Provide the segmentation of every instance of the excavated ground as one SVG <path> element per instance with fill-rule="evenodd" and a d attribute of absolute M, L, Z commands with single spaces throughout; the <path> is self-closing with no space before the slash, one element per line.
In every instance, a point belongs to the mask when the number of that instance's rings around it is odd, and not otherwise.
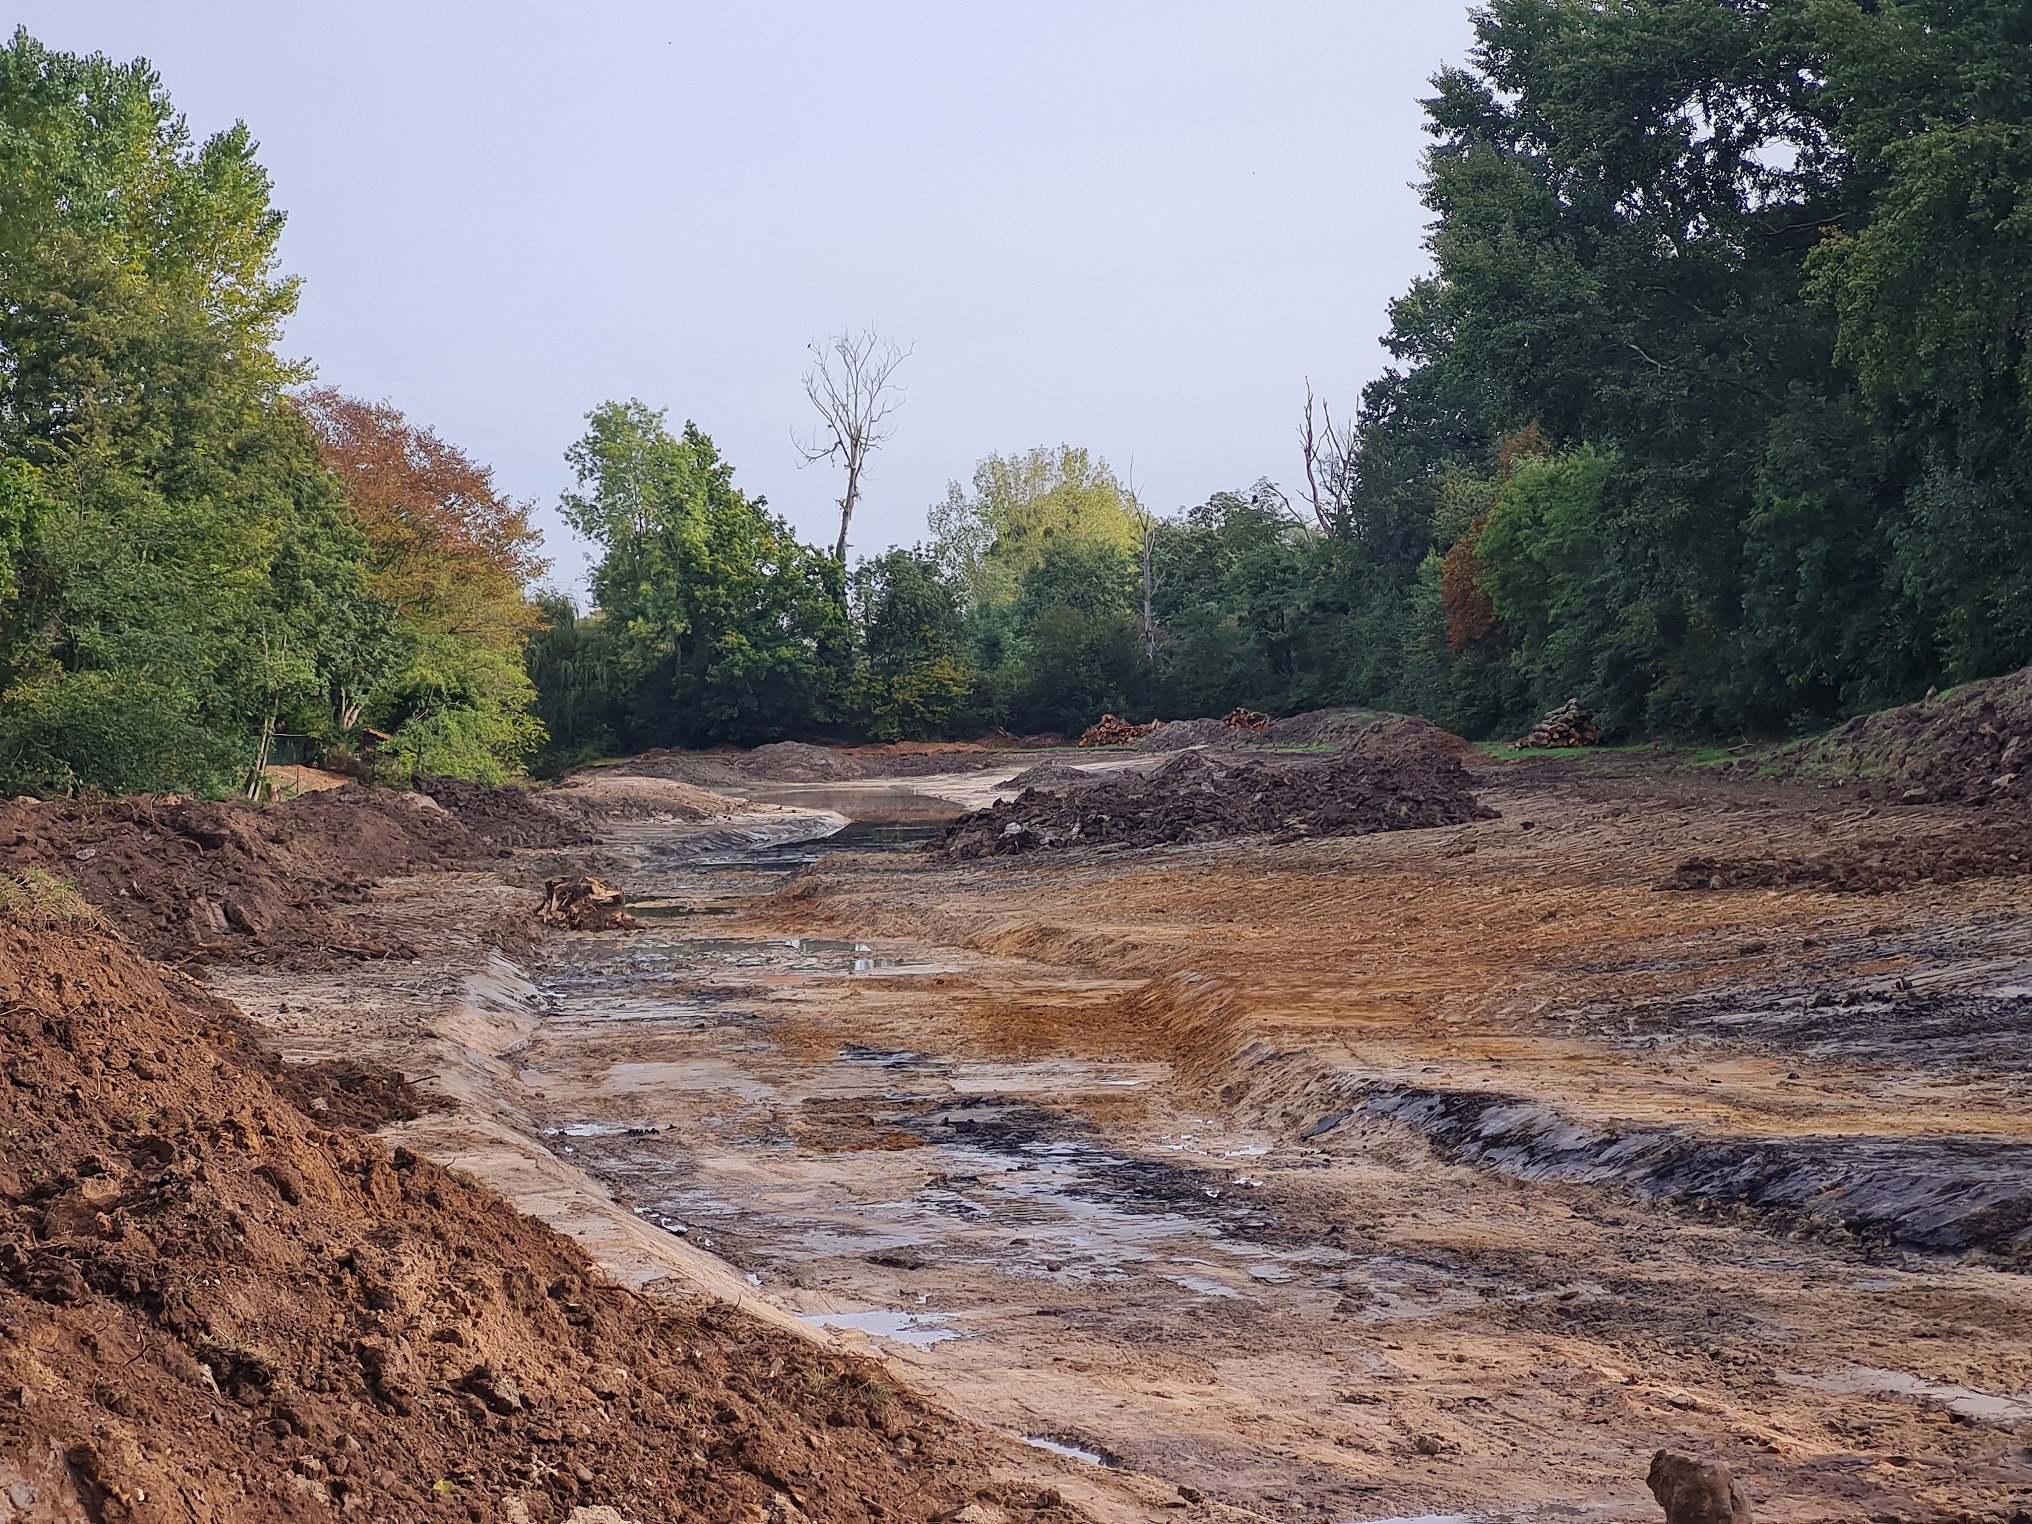
<path fill-rule="evenodd" d="M 518 1076 L 532 1116 L 634 1207 L 756 1276 L 764 1293 L 807 1318 L 868 1334 L 915 1384 L 1000 1427 L 1272 1518 L 1350 1518 L 1577 1508 L 1606 1517 L 1656 1517 L 1640 1478 L 1663 1443 L 1729 1460 L 1769 1518 L 2010 1518 L 2032 1499 L 2032 1074 L 2032 903 L 2016 875 L 1853 893 L 1830 887 L 1660 892 L 1686 862 L 1901 847 L 1952 858 L 1968 822 L 1952 808 L 1877 809 L 1835 792 L 1573 759 L 1481 774 L 1499 820 L 1338 841 L 1235 844 L 943 865 L 913 853 L 830 855 L 771 892 L 768 867 L 664 864 L 633 881 L 682 911 L 641 937 L 552 943 L 543 981 L 548 1010 Z"/>
<path fill-rule="evenodd" d="M 247 961 L 206 972 L 298 1058 L 386 1061 L 419 1082 L 436 1107 L 386 1129 L 389 1140 L 467 1172 L 573 1236 L 622 1285 L 706 1288 L 778 1327 L 885 1361 L 893 1378 L 988 1426 L 976 1446 L 1005 1500 L 1058 1493 L 1100 1519 L 1656 1518 L 1641 1481 L 1652 1449 L 1667 1444 L 1729 1461 L 1767 1519 L 1995 1519 L 2032 1512 L 2032 890 L 2003 843 L 1978 875 L 1956 876 L 1975 812 L 1592 756 L 1473 771 L 1491 820 L 1330 840 L 1249 840 L 948 862 L 914 849 L 942 817 L 982 806 L 1014 766 L 939 776 L 925 757 L 824 766 L 781 767 L 651 761 L 634 778 L 683 777 L 792 810 L 687 826 L 613 818 L 592 850 L 638 901 L 639 933 L 560 935 L 501 958 L 499 928 L 543 857 L 392 881 L 332 910 L 349 946 L 401 946 L 414 958 L 295 970 Z M 1897 873 L 1765 878 L 1740 865 L 1881 859 Z M 784 846 L 846 817 L 862 821 L 822 846 Z M 2014 828 L 1985 808 L 1981 840 Z"/>

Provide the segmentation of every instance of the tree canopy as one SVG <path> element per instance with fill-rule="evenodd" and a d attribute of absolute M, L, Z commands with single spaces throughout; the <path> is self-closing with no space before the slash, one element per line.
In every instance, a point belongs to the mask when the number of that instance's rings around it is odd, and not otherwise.
<path fill-rule="evenodd" d="M 298 287 L 275 268 L 282 221 L 244 125 L 196 143 L 148 65 L 52 52 L 19 31 L 0 53 L 0 779 L 10 788 L 55 792 L 169 789 L 227 790 L 252 783 L 278 729 L 334 746 L 355 743 L 362 700 L 423 650 L 430 620 L 411 620 L 362 510 L 288 396 L 305 375 L 276 355 L 279 326 L 294 309 Z M 511 682 L 522 682 L 515 653 L 504 663 Z M 521 596 L 497 585 L 497 603 Z"/>

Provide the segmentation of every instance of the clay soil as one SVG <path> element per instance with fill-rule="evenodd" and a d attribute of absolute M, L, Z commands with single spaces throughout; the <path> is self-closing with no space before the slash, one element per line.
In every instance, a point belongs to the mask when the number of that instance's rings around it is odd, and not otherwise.
<path fill-rule="evenodd" d="M 649 759 L 615 775 L 766 797 L 779 812 L 673 821 L 579 808 L 598 846 L 503 847 L 363 871 L 313 903 L 328 944 L 408 950 L 407 958 L 211 959 L 167 983 L 88 931 L 10 943 L 40 981 L 4 1006 L 29 1079 L 0 1092 L 30 1169 L 10 1191 L 3 1352 L 38 1362 L 0 1410 L 49 1477 L 182 1499 L 165 1517 L 283 1517 L 359 1486 L 367 1517 L 562 1517 L 569 1503 L 614 1502 L 630 1519 L 937 1516 L 975 1500 L 965 1524 L 1074 1505 L 1096 1519 L 1657 1518 L 1642 1477 L 1661 1445 L 1728 1462 L 1766 1520 L 2012 1520 L 2032 1511 L 2032 908 L 1997 787 L 1900 803 L 1921 767 L 1907 746 L 1898 782 L 1773 778 L 1593 752 L 1468 770 L 1476 812 L 1431 827 L 1335 837 L 1254 836 L 956 861 L 918 850 L 787 853 L 793 799 L 879 818 L 881 788 L 975 808 L 1034 757 L 880 755 Z M 537 884 L 574 858 L 635 897 L 641 930 L 535 936 Z M 222 1012 L 227 998 L 290 1058 L 401 1076 L 354 1087 L 379 1140 L 336 1125 L 337 1078 L 283 1091 Z M 61 867 L 70 840 L 52 829 L 24 860 Z"/>
<path fill-rule="evenodd" d="M 273 1085 L 230 1009 L 189 981 L 140 962 L 126 944 L 85 925 L 0 918 L 0 1139 L 0 1516 L 9 1520 L 560 1519 L 582 1504 L 644 1519 L 923 1519 L 971 1504 L 1000 1518 L 1053 1516 L 1055 1496 L 993 1486 L 965 1428 L 894 1385 L 872 1361 L 837 1355 L 696 1295 L 642 1296 L 610 1284 L 578 1247 L 464 1177 L 346 1126 Z"/>
<path fill-rule="evenodd" d="M 942 864 L 909 854 L 833 857 L 692 936 L 832 935 L 870 954 L 852 975 L 728 961 L 659 988 L 706 1009 L 686 1035 L 572 1025 L 529 1063 L 554 1121 L 646 1125 L 657 1135 L 577 1145 L 625 1200 L 711 1228 L 716 1246 L 800 1308 L 939 1308 L 958 1338 L 888 1350 L 912 1381 L 1007 1431 L 1057 1437 L 1121 1467 L 1272 1518 L 1501 1513 L 1560 1506 L 1655 1518 L 1640 1479 L 1664 1444 L 1731 1463 L 1768 1519 L 2012 1518 L 2032 1503 L 2032 909 L 2022 877 L 1912 873 L 1859 894 L 1836 882 L 1665 892 L 1686 865 L 1844 853 L 1957 863 L 1971 816 L 1939 805 L 1885 809 L 1842 792 L 1585 755 L 1477 773 L 1497 820 L 1331 841 L 1262 841 Z M 1086 1227 L 1040 1214 L 1036 1169 L 1058 1172 Z M 1090 1223 L 1113 1212 L 1145 1236 L 1138 1259 Z M 682 1102 L 643 1087 L 660 1064 Z"/>

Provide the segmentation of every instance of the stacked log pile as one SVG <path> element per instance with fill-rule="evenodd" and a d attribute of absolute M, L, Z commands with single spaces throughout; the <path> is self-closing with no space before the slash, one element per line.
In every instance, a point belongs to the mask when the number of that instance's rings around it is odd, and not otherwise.
<path fill-rule="evenodd" d="M 1106 714 L 1083 734 L 1077 744 L 1081 747 L 1093 747 L 1125 745 L 1154 733 L 1164 722 L 1159 719 L 1139 726 L 1112 714 Z"/>
<path fill-rule="evenodd" d="M 1517 749 L 1569 749 L 1597 744 L 1598 734 L 1591 712 L 1585 709 L 1575 699 L 1570 699 L 1565 705 L 1540 719 L 1525 736 L 1515 742 Z"/>
<path fill-rule="evenodd" d="M 1257 711 L 1238 707 L 1225 716 L 1222 723 L 1230 730 L 1238 731 L 1257 732 L 1267 731 L 1272 723 L 1270 717 Z"/>

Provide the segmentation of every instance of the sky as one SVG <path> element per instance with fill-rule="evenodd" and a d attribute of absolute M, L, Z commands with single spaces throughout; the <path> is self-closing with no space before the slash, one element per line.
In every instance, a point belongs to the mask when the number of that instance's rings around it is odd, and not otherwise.
<path fill-rule="evenodd" d="M 1303 476 L 1296 434 L 1308 382 L 1344 417 L 1382 366 L 1387 303 L 1425 269 L 1419 100 L 1436 69 L 1462 59 L 1470 40 L 1467 0 L 1026 0 L 1022 5 L 764 0 L 711 4 L 594 0 L 579 5 L 360 0 L 338 7 L 176 0 L 16 0 L 16 18 L 49 47 L 150 60 L 197 134 L 247 121 L 288 219 L 281 260 L 305 285 L 284 346 L 330 385 L 396 406 L 494 469 L 508 494 L 535 502 L 559 587 L 582 589 L 587 553 L 554 512 L 573 477 L 563 455 L 599 402 L 635 397 L 706 430 L 754 491 L 820 545 L 837 536 L 838 471 L 801 463 L 792 438 L 814 422 L 800 385 L 813 340 L 868 326 L 909 350 L 894 436 L 872 460 L 852 536 L 857 555 L 921 539 L 927 510 L 984 455 L 1071 442 L 1099 453 L 1161 514 L 1267 475 L 1290 488 Z"/>

